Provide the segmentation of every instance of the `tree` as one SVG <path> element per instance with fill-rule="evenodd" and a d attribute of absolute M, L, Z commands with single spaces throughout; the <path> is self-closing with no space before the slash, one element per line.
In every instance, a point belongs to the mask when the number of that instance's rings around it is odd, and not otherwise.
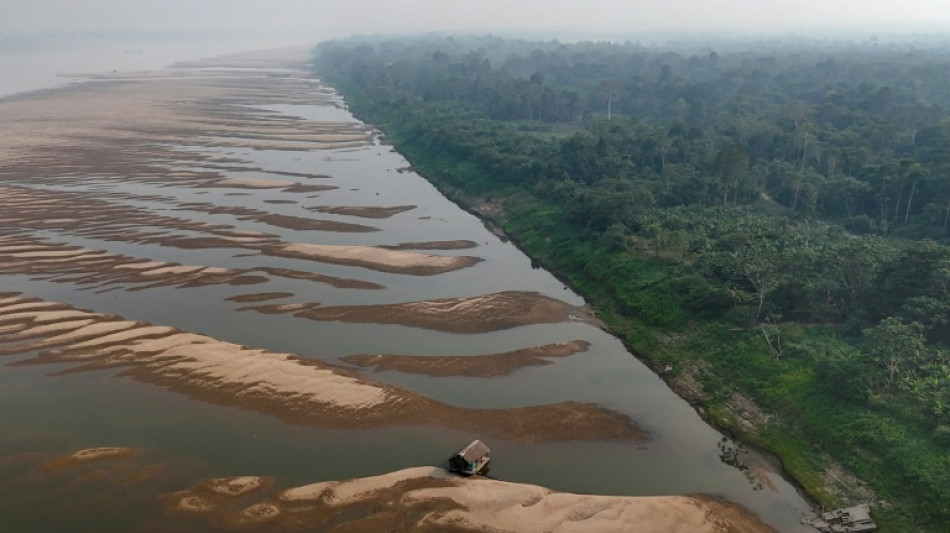
<path fill-rule="evenodd" d="M 612 104 L 615 96 L 621 88 L 620 82 L 614 79 L 606 79 L 601 81 L 599 87 L 600 91 L 606 100 L 607 108 L 607 121 L 611 120 L 612 114 Z"/>
<path fill-rule="evenodd" d="M 736 200 L 741 186 L 747 184 L 749 179 L 749 158 L 748 151 L 742 145 L 732 144 L 721 149 L 718 154 L 713 164 L 713 170 L 720 185 L 722 196 L 722 206 L 728 205 L 730 188 L 733 192 L 733 199 Z"/>
<path fill-rule="evenodd" d="M 754 318 L 758 320 L 763 310 L 766 299 L 769 295 L 783 280 L 784 275 L 780 253 L 773 241 L 761 240 L 737 248 L 727 255 L 729 259 L 729 266 L 734 273 L 751 286 L 755 297 L 756 307 Z"/>
<path fill-rule="evenodd" d="M 899 317 L 887 317 L 879 322 L 876 326 L 864 330 L 862 342 L 864 355 L 880 368 L 884 369 L 887 375 L 885 383 L 886 388 L 893 389 L 902 367 L 921 360 L 925 350 L 925 340 L 921 332 L 921 326 L 916 323 L 904 323 Z"/>

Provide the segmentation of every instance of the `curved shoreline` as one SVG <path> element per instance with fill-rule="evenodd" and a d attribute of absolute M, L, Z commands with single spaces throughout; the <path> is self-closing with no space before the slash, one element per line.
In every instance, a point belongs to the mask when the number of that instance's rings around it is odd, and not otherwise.
<path fill-rule="evenodd" d="M 661 363 L 642 357 L 639 352 L 625 337 L 622 333 L 597 316 L 597 309 L 591 304 L 589 322 L 620 341 L 629 354 L 644 364 L 678 396 L 688 403 L 703 421 L 721 433 L 737 441 L 762 458 L 762 462 L 773 466 L 775 471 L 803 497 L 814 513 L 823 508 L 806 485 L 787 471 L 781 457 L 778 453 L 758 445 L 750 435 L 736 430 L 735 426 L 727 426 L 709 413 L 708 406 L 700 395 L 678 385 L 669 374 L 664 373 Z M 561 282 L 565 287 L 582 296 L 586 301 L 590 301 L 589 296 L 572 283 L 567 274 L 528 252 L 520 240 L 506 231 L 498 224 L 497 217 L 501 214 L 500 207 L 488 204 L 480 205 L 482 199 L 439 181 L 430 179 L 407 155 L 403 154 L 419 175 L 431 183 L 443 195 L 461 209 L 481 220 L 485 227 L 501 239 L 514 245 L 519 251 Z M 367 124 L 372 124 L 371 118 L 354 110 L 354 115 Z M 844 472 L 843 467 L 834 463 L 831 468 Z M 740 414 L 729 411 L 729 417 L 738 418 Z M 848 472 L 845 477 L 854 478 L 857 483 L 863 483 Z M 391 139 L 394 147 L 399 148 Z"/>

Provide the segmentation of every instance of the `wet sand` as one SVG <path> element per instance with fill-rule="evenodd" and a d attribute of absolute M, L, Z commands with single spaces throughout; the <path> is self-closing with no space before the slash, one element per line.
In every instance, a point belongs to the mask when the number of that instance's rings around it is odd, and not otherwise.
<path fill-rule="evenodd" d="M 46 471 L 56 471 L 68 469 L 81 464 L 85 464 L 93 462 L 123 459 L 130 457 L 136 453 L 136 450 L 122 447 L 99 447 L 95 448 L 85 449 L 59 456 L 44 462 L 41 468 Z"/>
<path fill-rule="evenodd" d="M 309 210 L 322 213 L 354 216 L 375 219 L 381 219 L 388 218 L 400 213 L 414 209 L 418 206 L 410 205 L 403 205 L 401 206 L 382 207 L 370 206 L 318 206 L 308 207 Z"/>
<path fill-rule="evenodd" d="M 394 371 L 438 377 L 458 376 L 473 377 L 499 377 L 509 375 L 519 369 L 534 366 L 543 366 L 553 364 L 548 358 L 565 357 L 586 351 L 590 345 L 586 342 L 580 340 L 552 344 L 497 354 L 469 356 L 413 356 L 386 354 L 360 354 L 341 357 L 343 361 L 363 368 L 372 368 L 374 372 Z"/>
<path fill-rule="evenodd" d="M 571 320 L 586 320 L 584 313 L 576 307 L 540 294 L 514 291 L 465 298 L 451 298 L 394 304 L 332 307 L 322 307 L 301 312 L 297 316 L 319 321 L 333 321 L 367 323 L 396 324 L 455 333 L 481 333 L 506 329 L 533 324 L 556 323 Z"/>
<path fill-rule="evenodd" d="M 401 243 L 397 245 L 382 246 L 386 248 L 400 250 L 410 249 L 421 250 L 454 250 L 474 248 L 478 246 L 475 242 L 467 240 L 454 240 L 452 241 L 439 241 L 413 242 Z"/>
<path fill-rule="evenodd" d="M 228 298 L 228 300 L 238 302 L 257 302 L 292 297 L 294 293 L 278 292 L 272 292 L 268 293 L 255 293 L 239 295 Z"/>

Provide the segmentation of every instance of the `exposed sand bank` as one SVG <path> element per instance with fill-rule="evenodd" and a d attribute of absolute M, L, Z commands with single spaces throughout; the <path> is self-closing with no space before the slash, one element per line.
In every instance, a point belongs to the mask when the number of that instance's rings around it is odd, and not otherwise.
<path fill-rule="evenodd" d="M 297 103 L 338 105 L 338 97 L 329 91 L 319 91 L 319 84 L 303 71 L 297 77 L 290 71 L 279 77 L 246 70 L 216 68 L 204 71 L 174 69 L 153 73 L 99 75 L 96 83 L 18 95 L 0 101 L 0 120 L 4 125 L 0 138 L 0 166 L 21 162 L 50 161 L 49 174 L 76 172 L 94 165 L 107 175 L 121 167 L 128 171 L 127 179 L 138 179 L 147 165 L 129 163 L 129 155 L 167 159 L 171 148 L 159 146 L 163 142 L 187 138 L 196 143 L 263 149 L 267 148 L 313 150 L 370 144 L 374 135 L 371 129 L 359 123 L 320 123 L 258 110 L 235 108 L 235 104 Z M 90 151 L 89 147 L 105 145 L 123 149 Z M 146 143 L 126 141 L 131 133 Z"/>
<path fill-rule="evenodd" d="M 306 208 L 312 211 L 330 214 L 344 215 L 375 219 L 384 219 L 409 210 L 415 209 L 418 206 L 412 205 L 406 205 L 386 207 L 368 206 L 315 206 Z"/>
<path fill-rule="evenodd" d="M 287 298 L 293 296 L 293 293 L 279 292 L 272 292 L 268 293 L 255 293 L 239 295 L 227 298 L 227 300 L 238 302 L 257 302 L 270 300 Z"/>
<path fill-rule="evenodd" d="M 506 329 L 533 324 L 556 323 L 574 319 L 586 320 L 584 313 L 573 306 L 537 293 L 511 291 L 466 298 L 452 298 L 393 304 L 337 307 L 322 307 L 299 313 L 298 316 L 321 321 L 361 322 L 403 325 L 456 333 L 481 333 Z"/>
<path fill-rule="evenodd" d="M 82 464 L 93 462 L 127 458 L 135 454 L 136 450 L 130 448 L 118 447 L 99 447 L 81 450 L 56 457 L 44 462 L 41 468 L 46 471 L 57 471 L 67 469 Z"/>
<path fill-rule="evenodd" d="M 480 262 L 480 258 L 464 256 L 444 256 L 366 246 L 324 245 L 300 243 L 271 247 L 266 250 L 271 255 L 318 261 L 366 268 L 379 271 L 413 275 L 433 275 L 468 267 Z"/>
<path fill-rule="evenodd" d="M 481 258 L 466 256 L 446 256 L 368 246 L 321 245 L 283 242 L 269 234 L 241 232 L 228 225 L 200 222 L 157 214 L 141 209 L 103 201 L 88 194 L 34 189 L 16 186 L 0 186 L 0 202 L 4 202 L 4 215 L 0 220 L 0 231 L 57 231 L 110 241 L 120 241 L 173 246 L 185 249 L 214 248 L 233 248 L 250 250 L 266 255 L 361 267 L 379 271 L 422 276 L 433 275 L 465 268 L 478 263 Z M 183 204 L 185 209 L 199 209 L 211 214 L 225 213 L 276 226 L 299 230 L 315 230 L 341 232 L 370 232 L 378 229 L 370 226 L 334 221 L 307 219 L 239 207 L 216 207 L 205 204 Z M 55 256 L 38 257 L 32 256 L 21 259 L 73 259 L 73 249 L 51 250 L 25 250 L 17 248 L 15 252 L 29 254 L 53 252 Z M 69 219 L 52 219 L 47 216 L 50 211 L 68 212 L 73 216 Z M 200 236 L 190 237 L 179 236 L 183 230 Z M 21 242 L 9 242 L 10 245 L 20 246 Z"/>
<path fill-rule="evenodd" d="M 471 409 L 449 405 L 398 387 L 373 381 L 342 369 L 289 354 L 251 348 L 164 326 L 125 320 L 120 317 L 75 309 L 59 304 L 46 308 L 41 300 L 16 297 L 6 292 L 0 305 L 0 325 L 11 327 L 0 332 L 0 354 L 40 353 L 27 362 L 73 362 L 79 364 L 72 371 L 114 367 L 124 368 L 123 374 L 209 401 L 270 413 L 295 423 L 330 428 L 353 428 L 398 425 L 426 425 L 455 428 L 524 443 L 569 440 L 602 440 L 643 441 L 649 436 L 625 415 L 593 405 L 572 402 L 504 409 Z"/>
<path fill-rule="evenodd" d="M 52 281 L 101 288 L 122 284 L 131 290 L 166 286 L 191 287 L 225 284 L 232 285 L 246 285 L 266 282 L 269 276 L 305 280 L 348 289 L 382 289 L 381 285 L 371 282 L 324 275 L 318 273 L 271 267 L 237 269 L 191 265 L 146 260 L 99 250 L 92 250 L 22 235 L 0 235 L 0 274 L 23 274 Z M 168 241 L 184 247 L 190 246 L 201 247 L 202 243 L 172 239 Z"/>
<path fill-rule="evenodd" d="M 253 503 L 225 498 L 209 489 L 205 481 L 187 490 L 163 495 L 162 499 L 172 511 L 198 513 L 211 524 L 229 530 L 276 531 L 307 530 L 360 531 L 519 532 L 581 532 L 747 533 L 775 531 L 742 507 L 705 496 L 637 497 L 586 495 L 557 492 L 538 486 L 479 478 L 462 478 L 435 467 L 416 467 L 376 476 L 351 480 L 323 482 L 284 490 Z"/>
<path fill-rule="evenodd" d="M 532 366 L 543 366 L 553 364 L 548 358 L 569 356 L 587 350 L 590 344 L 585 341 L 575 340 L 497 354 L 470 356 L 416 356 L 385 354 L 361 354 L 342 357 L 343 361 L 362 367 L 373 368 L 374 372 L 394 371 L 438 377 L 455 376 L 478 377 L 499 377 L 508 375 L 519 369 Z"/>
<path fill-rule="evenodd" d="M 402 250 L 406 249 L 413 250 L 453 250 L 474 248 L 478 246 L 475 242 L 468 240 L 452 240 L 450 241 L 438 241 L 412 242 L 400 243 L 396 245 L 382 246 L 389 249 Z"/>

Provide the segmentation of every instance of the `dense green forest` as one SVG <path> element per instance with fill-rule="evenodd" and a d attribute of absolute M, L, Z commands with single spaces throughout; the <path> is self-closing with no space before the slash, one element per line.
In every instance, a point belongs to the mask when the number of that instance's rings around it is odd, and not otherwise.
<path fill-rule="evenodd" d="M 636 44 L 531 42 L 495 38 L 432 37 L 327 42 L 318 47 L 315 63 L 319 75 L 341 89 L 356 114 L 380 126 L 422 174 L 462 205 L 502 226 L 528 254 L 583 292 L 612 330 L 675 386 L 688 378 L 702 385 L 685 393 L 723 427 L 778 454 L 790 474 L 822 505 L 850 504 L 859 493 L 829 481 L 830 464 L 840 464 L 870 484 L 881 502 L 874 511 L 884 531 L 946 531 L 950 522 L 950 220 L 950 48 L 934 45 L 783 43 L 762 41 L 714 46 L 655 47 Z M 774 416 L 750 425 L 736 408 L 737 394 Z"/>

